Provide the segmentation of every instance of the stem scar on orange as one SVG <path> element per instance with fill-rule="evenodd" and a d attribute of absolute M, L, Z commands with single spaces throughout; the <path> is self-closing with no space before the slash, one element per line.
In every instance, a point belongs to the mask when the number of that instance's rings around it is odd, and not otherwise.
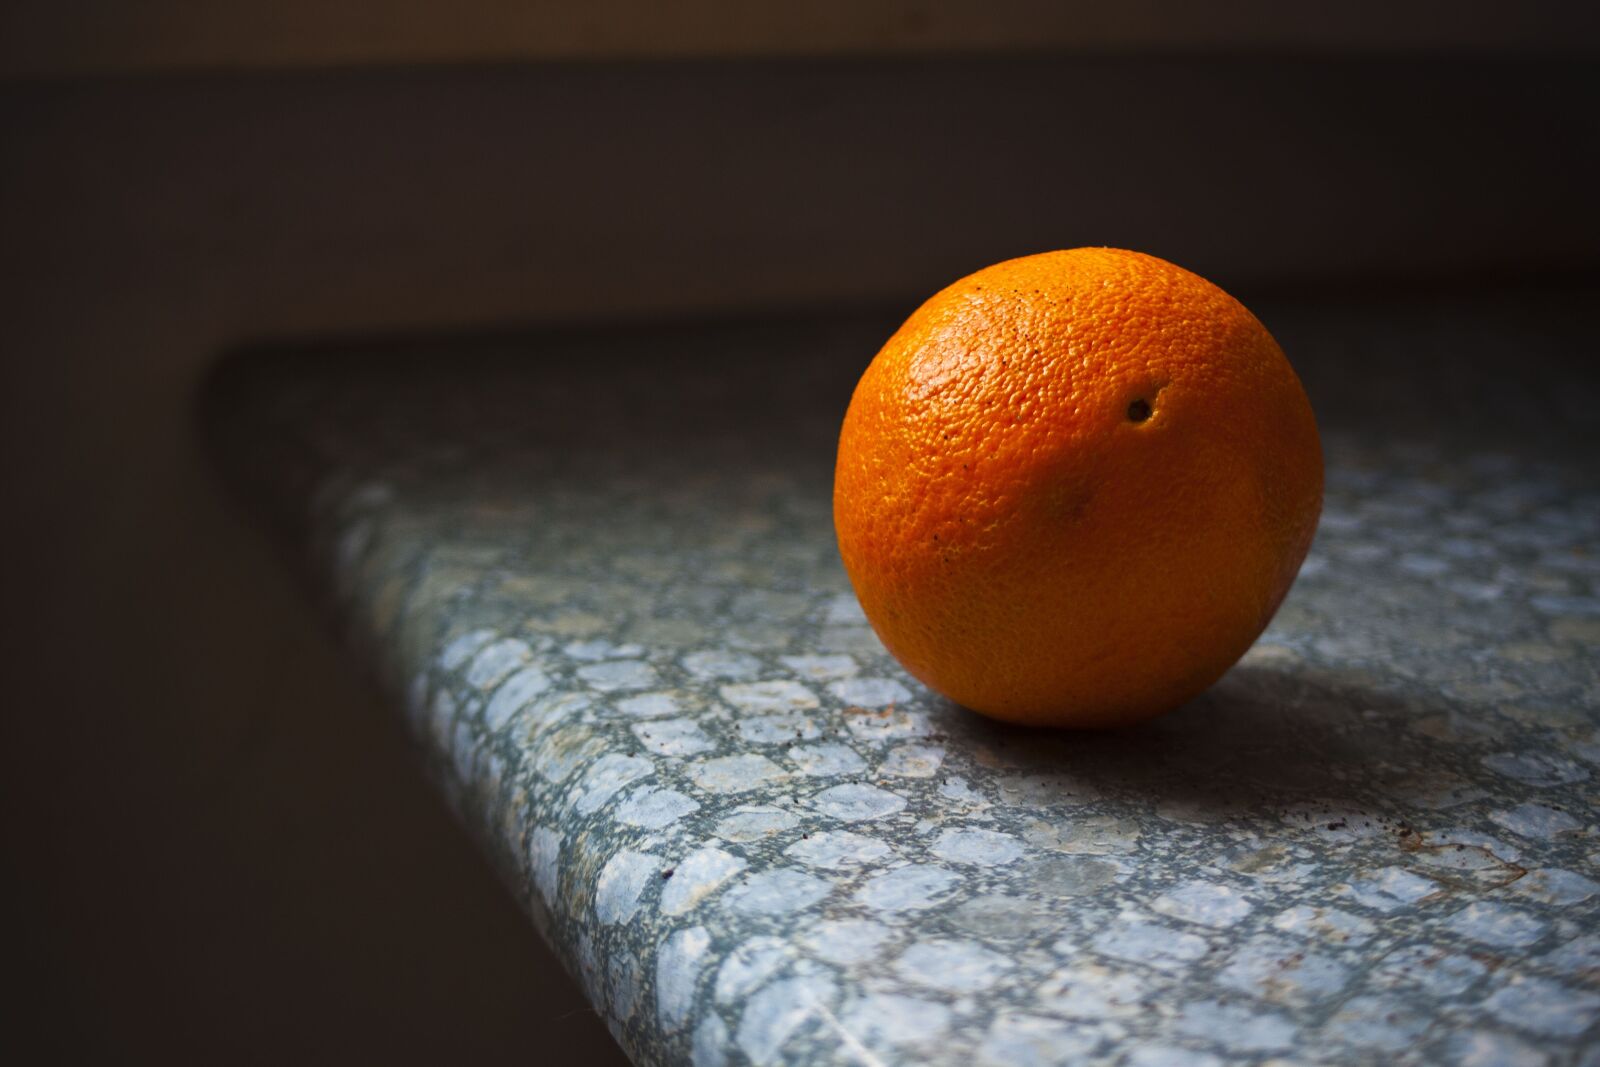
<path fill-rule="evenodd" d="M 834 515 L 841 557 L 863 609 L 884 644 L 914 676 L 962 705 L 993 718 L 1036 725 L 1095 727 L 1127 724 L 1169 711 L 1208 688 L 1245 652 L 1269 622 L 1306 557 L 1321 507 L 1323 467 L 1316 422 L 1301 384 L 1273 337 L 1239 302 L 1201 277 L 1152 256 L 1117 249 L 1085 248 L 1017 258 L 980 270 L 932 296 L 892 336 L 861 377 L 842 425 L 835 476 Z"/>

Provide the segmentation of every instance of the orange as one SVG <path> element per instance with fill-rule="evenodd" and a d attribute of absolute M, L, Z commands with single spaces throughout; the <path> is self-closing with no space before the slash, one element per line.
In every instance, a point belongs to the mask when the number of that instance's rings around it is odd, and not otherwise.
<path fill-rule="evenodd" d="M 840 553 L 862 607 L 885 646 L 915 677 L 964 706 L 997 719 L 1037 725 L 1096 727 L 1129 723 L 1167 712 L 1208 688 L 1248 649 L 1276 612 L 1310 546 L 1322 502 L 1322 456 L 1314 415 L 1300 382 L 1273 337 L 1239 302 L 1203 278 L 1150 255 L 1108 248 L 1085 248 L 1016 258 L 978 271 L 932 296 L 889 339 L 857 384 L 839 438 L 833 509 Z"/>

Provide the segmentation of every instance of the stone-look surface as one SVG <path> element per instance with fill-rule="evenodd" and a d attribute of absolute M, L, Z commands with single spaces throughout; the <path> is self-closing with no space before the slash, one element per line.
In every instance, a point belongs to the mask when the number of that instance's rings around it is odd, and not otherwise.
<path fill-rule="evenodd" d="M 1116 734 L 1054 735 L 992 725 L 932 694 L 898 668 L 867 628 L 836 559 L 829 512 L 832 435 L 863 349 L 826 372 L 806 354 L 860 343 L 851 332 L 750 330 L 717 343 L 734 355 L 685 361 L 694 339 L 677 338 L 646 365 L 610 348 L 526 361 L 513 345 L 482 359 L 427 358 L 408 369 L 357 360 L 263 362 L 228 378 L 214 405 L 233 461 L 306 545 L 348 631 L 400 696 L 437 779 L 635 1061 L 644 1064 L 842 1063 L 1053 1064 L 1367 1063 L 1594 1064 L 1600 1008 L 1600 852 L 1595 805 L 1600 769 L 1600 493 L 1587 466 L 1419 438 L 1391 445 L 1329 426 L 1327 507 L 1311 558 L 1269 633 L 1213 691 L 1167 719 Z"/>

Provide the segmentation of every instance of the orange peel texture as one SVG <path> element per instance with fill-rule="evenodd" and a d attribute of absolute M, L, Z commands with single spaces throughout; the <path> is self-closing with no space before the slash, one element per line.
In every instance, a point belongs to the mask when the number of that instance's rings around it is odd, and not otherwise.
<path fill-rule="evenodd" d="M 992 718 L 1035 725 L 1099 727 L 1132 723 L 1173 709 L 1213 684 L 1258 638 L 1287 592 L 1313 539 L 1322 499 L 1322 456 L 1314 415 L 1300 382 L 1272 335 L 1237 300 L 1201 277 L 1152 256 L 1104 247 L 1025 256 L 987 267 L 934 294 L 890 338 L 859 380 L 842 426 L 836 469 L 833 509 L 840 553 L 862 607 L 885 646 L 915 677 L 957 702 Z"/>

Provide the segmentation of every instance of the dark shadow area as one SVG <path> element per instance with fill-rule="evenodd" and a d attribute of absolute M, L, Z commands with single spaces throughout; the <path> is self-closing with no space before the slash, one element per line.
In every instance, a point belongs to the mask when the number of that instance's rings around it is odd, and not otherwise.
<path fill-rule="evenodd" d="M 1240 665 L 1199 698 L 1157 720 L 1118 730 L 1065 732 L 998 724 L 950 704 L 939 725 L 951 735 L 988 750 L 1009 772 L 1085 782 L 1100 791 L 1182 808 L 1204 822 L 1283 815 L 1288 806 L 1315 800 L 1333 812 L 1368 810 L 1374 819 L 1401 815 L 1392 787 L 1449 771 L 1460 750 L 1433 744 L 1415 729 L 1418 721 L 1442 713 L 1473 714 L 1433 696 L 1405 693 L 1375 680 L 1346 678 L 1316 667 L 1274 668 Z"/>
<path fill-rule="evenodd" d="M 236 639 L 265 642 L 267 671 L 240 674 L 232 691 L 218 693 L 194 731 L 216 747 L 208 758 L 149 715 L 139 688 L 148 684 L 136 667 L 117 681 L 127 690 L 101 712 L 121 725 L 90 722 L 71 752 L 76 772 L 97 774 L 87 794 L 10 810 L 27 823 L 7 840 L 28 858 L 17 883 L 19 956 L 10 961 L 25 987 L 8 1020 L 6 1046 L 27 1063 L 529 1063 L 528 1034 L 537 1034 L 543 1062 L 622 1065 L 626 1059 L 477 847 L 427 782 L 391 701 L 379 695 L 266 546 L 250 532 L 248 564 L 224 588 L 249 603 L 252 620 L 231 630 Z M 60 724 L 36 709 L 7 735 L 37 755 Z M 144 752 L 158 745 L 176 746 L 169 769 Z M 106 652 L 80 667 L 94 677 L 107 669 Z"/>
<path fill-rule="evenodd" d="M 1600 305 L 1600 277 L 1579 274 L 1534 285 L 1520 283 L 1366 289 L 1335 287 L 1326 291 L 1264 293 L 1259 301 L 1246 291 L 1235 292 L 1275 334 L 1303 381 L 1323 431 L 1354 434 L 1376 445 L 1396 442 L 1441 444 L 1448 448 L 1600 456 L 1600 359 L 1595 350 L 1590 309 Z"/>

